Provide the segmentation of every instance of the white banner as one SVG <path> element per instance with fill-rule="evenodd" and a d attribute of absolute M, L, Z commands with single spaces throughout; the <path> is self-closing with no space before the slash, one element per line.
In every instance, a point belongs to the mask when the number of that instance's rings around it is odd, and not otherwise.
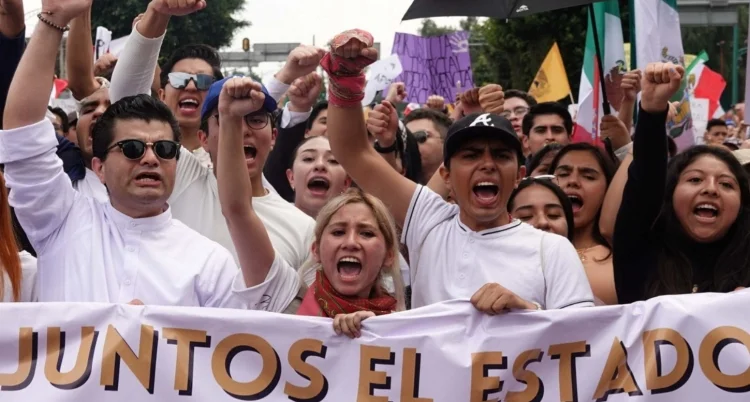
<path fill-rule="evenodd" d="M 375 62 L 368 69 L 368 73 L 367 84 L 365 90 L 365 95 L 362 102 L 363 107 L 369 105 L 374 99 L 378 91 L 382 91 L 387 89 L 393 81 L 403 71 L 398 55 L 394 54 L 393 55 Z"/>
<path fill-rule="evenodd" d="M 96 62 L 100 57 L 109 52 L 112 39 L 112 32 L 107 29 L 107 28 L 99 26 L 96 30 L 96 39 L 94 49 L 94 62 Z"/>
<path fill-rule="evenodd" d="M 711 294 L 668 297 L 631 305 L 547 312 L 521 312 L 489 317 L 476 311 L 467 301 L 454 301 L 394 315 L 365 320 L 362 337 L 356 340 L 335 335 L 328 319 L 234 310 L 91 304 L 0 304 L 0 400 L 4 402 L 27 401 L 234 401 L 238 400 L 375 402 L 584 401 L 748 401 L 750 389 L 750 319 L 746 308 L 750 303 L 750 291 L 726 295 Z"/>

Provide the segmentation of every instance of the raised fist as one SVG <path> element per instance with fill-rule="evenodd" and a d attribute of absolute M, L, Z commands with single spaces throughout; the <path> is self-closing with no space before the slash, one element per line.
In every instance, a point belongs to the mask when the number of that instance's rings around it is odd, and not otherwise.
<path fill-rule="evenodd" d="M 276 76 L 278 80 L 286 84 L 290 84 L 297 79 L 305 76 L 315 71 L 326 52 L 322 49 L 313 46 L 301 45 L 291 51 L 285 64 Z"/>
<path fill-rule="evenodd" d="M 405 84 L 402 82 L 394 82 L 390 87 L 387 95 L 386 100 L 393 104 L 398 104 L 403 102 L 409 96 L 405 88 Z"/>
<path fill-rule="evenodd" d="M 496 84 L 489 84 L 480 88 L 478 92 L 479 98 L 479 103 L 483 112 L 501 115 L 504 109 L 504 93 L 502 87 Z"/>
<path fill-rule="evenodd" d="M 445 110 L 445 100 L 442 96 L 436 95 L 432 95 L 427 99 L 426 108 L 442 112 Z"/>
<path fill-rule="evenodd" d="M 626 73 L 622 79 L 621 86 L 624 101 L 633 102 L 637 99 L 637 96 L 641 89 L 642 72 L 636 69 Z"/>
<path fill-rule="evenodd" d="M 396 135 L 398 131 L 398 113 L 390 102 L 385 101 L 377 105 L 369 112 L 367 120 L 367 128 L 369 133 L 371 133 L 382 147 L 390 147 L 396 140 Z"/>
<path fill-rule="evenodd" d="M 297 112 L 309 112 L 317 101 L 321 91 L 322 83 L 322 78 L 315 71 L 305 76 L 297 79 L 292 84 L 287 94 L 290 101 L 290 110 Z"/>
<path fill-rule="evenodd" d="M 600 136 L 604 139 L 608 138 L 611 140 L 613 149 L 616 150 L 630 143 L 630 134 L 626 126 L 617 116 L 611 115 L 606 115 L 602 117 L 600 128 Z"/>
<path fill-rule="evenodd" d="M 249 77 L 245 77 L 235 76 L 226 81 L 223 86 L 219 98 L 219 103 L 218 107 L 220 115 L 224 115 L 243 118 L 246 115 L 258 111 L 263 107 L 265 99 L 265 95 L 262 91 L 261 84 L 254 81 Z"/>
<path fill-rule="evenodd" d="M 106 53 L 98 58 L 94 66 L 94 75 L 98 77 L 98 76 L 102 76 L 113 69 L 118 59 L 114 54 L 110 53 Z"/>
<path fill-rule="evenodd" d="M 641 98 L 641 106 L 646 112 L 653 113 L 662 113 L 668 110 L 668 102 L 677 92 L 680 88 L 681 81 L 685 72 L 683 67 L 675 65 L 671 63 L 650 63 L 646 68 L 644 75 L 641 82 L 642 91 Z"/>
<path fill-rule="evenodd" d="M 206 0 L 152 0 L 150 6 L 159 13 L 174 16 L 182 16 L 190 14 L 203 9 L 206 7 Z"/>
<path fill-rule="evenodd" d="M 44 18 L 57 25 L 63 27 L 68 25 L 72 20 L 80 15 L 91 7 L 92 0 L 42 0 L 41 12 L 45 13 Z"/>
<path fill-rule="evenodd" d="M 483 110 L 479 102 L 479 88 L 473 88 L 464 92 L 461 96 L 461 104 L 464 114 L 468 115 L 476 113 L 482 113 Z"/>

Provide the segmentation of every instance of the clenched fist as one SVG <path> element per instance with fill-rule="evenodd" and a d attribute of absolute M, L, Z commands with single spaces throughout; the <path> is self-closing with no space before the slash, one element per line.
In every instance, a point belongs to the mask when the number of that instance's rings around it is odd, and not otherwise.
<path fill-rule="evenodd" d="M 637 95 L 641 90 L 642 71 L 636 69 L 629 72 L 625 74 L 622 80 L 621 84 L 621 88 L 623 92 L 623 101 L 633 102 L 637 99 Z"/>
<path fill-rule="evenodd" d="M 683 67 L 669 63 L 650 63 L 646 68 L 641 84 L 642 89 L 641 102 L 641 106 L 646 112 L 653 113 L 662 113 L 668 110 L 668 102 L 678 91 L 685 72 Z"/>
<path fill-rule="evenodd" d="M 483 111 L 483 112 L 501 115 L 504 110 L 504 93 L 502 87 L 496 84 L 489 84 L 480 88 L 478 92 L 479 98 L 479 103 Z"/>
<path fill-rule="evenodd" d="M 317 47 L 305 45 L 301 45 L 296 48 L 288 55 L 286 63 L 281 70 L 277 73 L 276 78 L 280 81 L 286 84 L 290 84 L 297 79 L 305 76 L 315 71 L 326 52 L 322 49 Z"/>
<path fill-rule="evenodd" d="M 261 84 L 256 82 L 250 77 L 245 77 L 235 76 L 226 81 L 223 86 L 219 98 L 219 103 L 218 107 L 220 116 L 229 116 L 237 118 L 243 118 L 244 116 L 259 110 L 263 107 L 265 99 L 265 95 L 262 91 Z"/>
<path fill-rule="evenodd" d="M 206 7 L 206 0 L 153 0 L 150 4 L 154 11 L 165 15 L 178 16 L 182 16 L 190 14 L 203 9 Z"/>
<path fill-rule="evenodd" d="M 290 110 L 296 112 L 309 112 L 317 100 L 321 91 L 322 83 L 322 78 L 315 71 L 305 76 L 297 79 L 292 84 L 287 94 L 290 101 Z"/>
<path fill-rule="evenodd" d="M 602 117 L 600 128 L 600 134 L 601 138 L 609 138 L 612 143 L 612 148 L 616 150 L 630 143 L 630 134 L 626 126 L 617 116 L 611 115 L 606 115 Z"/>
<path fill-rule="evenodd" d="M 403 102 L 408 97 L 408 93 L 405 88 L 405 84 L 402 82 L 396 82 L 391 85 L 387 95 L 386 100 L 394 104 L 398 104 Z"/>
<path fill-rule="evenodd" d="M 114 54 L 110 53 L 106 53 L 97 60 L 94 66 L 94 75 L 98 77 L 105 75 L 109 71 L 113 69 L 118 59 Z"/>
<path fill-rule="evenodd" d="M 465 115 L 469 115 L 475 113 L 482 113 L 483 111 L 479 101 L 479 88 L 473 88 L 464 92 L 461 96 L 461 104 L 463 111 Z"/>
<path fill-rule="evenodd" d="M 367 119 L 367 126 L 368 132 L 374 136 L 380 146 L 386 148 L 395 143 L 399 125 L 398 122 L 398 114 L 393 105 L 389 101 L 384 101 L 380 104 L 375 106 L 369 113 Z"/>
<path fill-rule="evenodd" d="M 445 99 L 441 96 L 437 95 L 433 95 L 427 98 L 426 108 L 442 112 L 445 110 Z"/>

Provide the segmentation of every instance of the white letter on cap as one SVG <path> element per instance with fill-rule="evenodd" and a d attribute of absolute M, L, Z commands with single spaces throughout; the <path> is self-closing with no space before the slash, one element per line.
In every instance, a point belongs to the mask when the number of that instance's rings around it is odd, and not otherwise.
<path fill-rule="evenodd" d="M 492 124 L 490 124 L 492 121 L 488 112 L 477 117 L 470 125 L 470 127 L 476 126 L 481 123 L 484 126 L 495 126 Z"/>

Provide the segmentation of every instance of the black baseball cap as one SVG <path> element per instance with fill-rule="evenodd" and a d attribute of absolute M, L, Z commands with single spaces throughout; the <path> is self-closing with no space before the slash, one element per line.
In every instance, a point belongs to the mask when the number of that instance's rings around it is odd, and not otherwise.
<path fill-rule="evenodd" d="M 449 128 L 444 144 L 444 164 L 448 167 L 450 158 L 458 151 L 463 143 L 476 138 L 496 138 L 502 140 L 504 143 L 517 152 L 519 165 L 523 165 L 525 160 L 522 149 L 522 145 L 509 120 L 501 116 L 489 113 L 474 113 L 466 116 L 458 120 Z"/>

